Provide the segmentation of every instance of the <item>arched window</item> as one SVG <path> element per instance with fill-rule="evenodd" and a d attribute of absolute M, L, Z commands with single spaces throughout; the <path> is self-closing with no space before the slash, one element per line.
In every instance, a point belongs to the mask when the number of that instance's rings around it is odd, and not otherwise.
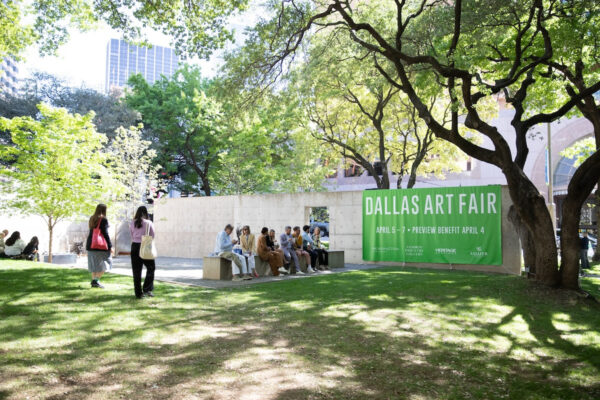
<path fill-rule="evenodd" d="M 553 182 L 555 186 L 568 186 L 569 182 L 577 168 L 574 165 L 577 157 L 570 158 L 562 157 L 558 164 L 554 173 L 554 180 Z"/>

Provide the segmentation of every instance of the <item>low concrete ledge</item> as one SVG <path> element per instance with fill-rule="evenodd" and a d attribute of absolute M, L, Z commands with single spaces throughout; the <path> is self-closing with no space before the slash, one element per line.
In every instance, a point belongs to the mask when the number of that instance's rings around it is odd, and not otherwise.
<path fill-rule="evenodd" d="M 53 254 L 52 257 L 52 263 L 55 264 L 76 264 L 77 262 L 77 255 L 75 254 L 70 254 L 67 253 L 63 254 Z M 44 255 L 43 260 L 45 263 L 49 262 L 48 259 L 48 255 Z"/>
<path fill-rule="evenodd" d="M 232 261 L 219 257 L 212 256 L 208 256 L 203 258 L 203 279 L 212 280 L 231 280 L 233 276 L 232 273 Z"/>
<path fill-rule="evenodd" d="M 328 263 L 329 263 L 328 267 L 331 268 L 344 268 L 345 263 L 344 256 L 344 251 L 342 250 L 328 250 Z"/>

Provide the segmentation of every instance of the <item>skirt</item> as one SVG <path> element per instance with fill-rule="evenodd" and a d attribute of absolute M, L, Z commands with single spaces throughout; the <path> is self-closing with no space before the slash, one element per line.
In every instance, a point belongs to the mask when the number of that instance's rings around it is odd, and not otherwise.
<path fill-rule="evenodd" d="M 110 251 L 98 250 L 89 250 L 87 255 L 88 259 L 88 271 L 93 273 L 104 272 L 109 271 L 112 267 L 112 259 Z"/>

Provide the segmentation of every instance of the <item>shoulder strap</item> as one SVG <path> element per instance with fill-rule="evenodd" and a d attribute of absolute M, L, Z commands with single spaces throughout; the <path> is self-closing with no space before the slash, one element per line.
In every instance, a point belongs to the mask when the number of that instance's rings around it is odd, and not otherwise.
<path fill-rule="evenodd" d="M 150 221 L 146 220 L 143 221 L 146 222 L 146 236 L 148 236 L 149 235 Z"/>
<path fill-rule="evenodd" d="M 101 223 L 103 218 L 101 216 L 98 221 L 98 223 L 96 229 L 99 229 Z"/>

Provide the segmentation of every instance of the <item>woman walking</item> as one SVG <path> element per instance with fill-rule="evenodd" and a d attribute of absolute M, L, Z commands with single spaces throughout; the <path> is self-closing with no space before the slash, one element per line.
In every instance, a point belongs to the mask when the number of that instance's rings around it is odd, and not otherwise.
<path fill-rule="evenodd" d="M 88 255 L 88 269 L 92 275 L 91 288 L 104 288 L 99 281 L 104 272 L 109 271 L 112 267 L 112 260 L 111 256 L 112 244 L 108 232 L 108 228 L 109 224 L 106 218 L 107 208 L 106 204 L 98 204 L 94 213 L 89 220 L 89 234 L 86 243 L 86 248 Z M 98 228 L 101 237 L 97 237 L 93 241 L 94 231 Z M 104 242 L 100 243 L 103 237 Z"/>
<path fill-rule="evenodd" d="M 153 285 L 155 269 L 155 260 L 142 259 L 140 256 L 140 249 L 143 235 L 149 235 L 154 238 L 155 234 L 153 225 L 149 218 L 146 206 L 140 206 L 137 210 L 133 221 L 130 222 L 130 231 L 132 243 L 131 246 L 131 258 L 134 286 L 134 290 L 136 298 L 140 299 L 145 296 L 150 297 L 154 297 L 153 292 Z M 144 264 L 147 270 L 142 288 L 141 277 Z"/>

